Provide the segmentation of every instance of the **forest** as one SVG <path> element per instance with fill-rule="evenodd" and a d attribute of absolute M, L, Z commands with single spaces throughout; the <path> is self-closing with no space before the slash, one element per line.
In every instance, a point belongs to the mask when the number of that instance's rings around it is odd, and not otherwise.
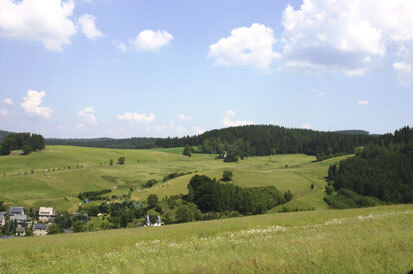
<path fill-rule="evenodd" d="M 47 138 L 46 141 L 46 145 L 66 145 L 73 146 L 90 147 L 103 148 L 126 149 L 148 149 L 156 147 L 155 142 L 158 138 L 135 137 L 133 138 L 121 139 L 103 138 L 81 139 L 69 139 Z"/>
<path fill-rule="evenodd" d="M 45 141 L 42 135 L 37 134 L 23 133 L 13 133 L 7 135 L 0 145 L 1 147 L 0 151 L 0 155 L 9 155 L 11 151 L 16 150 L 22 150 L 24 155 L 26 155 L 33 151 L 45 149 Z"/>
<path fill-rule="evenodd" d="M 337 191 L 344 189 L 348 189 L 360 195 L 375 197 L 385 202 L 392 203 L 413 203 L 413 129 L 409 127 L 405 127 L 392 134 L 386 134 L 381 139 L 380 144 L 371 144 L 367 145 L 362 149 L 356 150 L 356 156 L 339 162 L 339 164 L 333 165 L 329 168 L 327 180 L 331 182 L 333 187 Z"/>
<path fill-rule="evenodd" d="M 250 125 L 246 126 L 232 127 L 208 131 L 201 135 L 189 137 L 157 139 L 156 145 L 162 147 L 172 147 L 189 145 L 192 146 L 198 146 L 198 152 L 203 153 L 216 153 L 221 154 L 225 151 L 232 155 L 245 156 L 259 156 L 275 154 L 291 154 L 300 153 L 322 157 L 325 155 L 332 155 L 340 153 L 353 153 L 356 147 L 365 145 L 377 141 L 378 137 L 369 136 L 368 132 L 361 131 L 326 132 L 303 129 L 294 129 L 271 125 Z"/>

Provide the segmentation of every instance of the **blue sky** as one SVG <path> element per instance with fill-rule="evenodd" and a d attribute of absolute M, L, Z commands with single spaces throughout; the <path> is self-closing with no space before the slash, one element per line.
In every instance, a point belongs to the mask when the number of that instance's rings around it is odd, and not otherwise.
<path fill-rule="evenodd" d="M 88 137 L 177 136 L 198 134 L 205 130 L 245 124 L 275 124 L 284 126 L 319 130 L 364 129 L 374 133 L 391 132 L 405 125 L 412 125 L 413 73 L 413 2 L 408 0 L 383 1 L 367 0 L 248 1 L 160 1 L 84 0 L 72 1 L 50 0 L 24 0 L 14 3 L 10 0 L 0 0 L 0 129 L 12 131 L 25 131 L 41 133 L 48 137 Z"/>

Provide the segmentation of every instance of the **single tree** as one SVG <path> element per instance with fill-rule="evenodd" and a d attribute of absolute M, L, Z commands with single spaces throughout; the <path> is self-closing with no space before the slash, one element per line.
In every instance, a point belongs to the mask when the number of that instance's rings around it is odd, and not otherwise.
<path fill-rule="evenodd" d="M 147 202 L 149 206 L 154 206 L 158 204 L 158 196 L 155 194 L 150 194 L 147 199 Z"/>
<path fill-rule="evenodd" d="M 126 160 L 124 156 L 121 156 L 118 160 L 118 164 L 124 164 Z"/>
<path fill-rule="evenodd" d="M 228 170 L 224 170 L 222 179 L 221 180 L 225 182 L 228 182 L 232 180 L 233 175 L 232 171 Z"/>

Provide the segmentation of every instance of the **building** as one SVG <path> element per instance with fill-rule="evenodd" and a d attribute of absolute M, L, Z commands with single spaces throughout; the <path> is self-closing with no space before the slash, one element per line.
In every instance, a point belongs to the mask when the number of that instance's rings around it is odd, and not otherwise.
<path fill-rule="evenodd" d="M 16 221 L 17 223 L 17 224 L 21 225 L 25 224 L 27 219 L 27 215 L 18 215 L 16 214 L 10 217 L 10 221 Z"/>
<path fill-rule="evenodd" d="M 25 236 L 25 232 L 26 232 L 24 227 L 23 227 L 19 225 L 20 226 L 16 227 L 16 231 L 15 235 L 18 236 Z"/>
<path fill-rule="evenodd" d="M 50 222 L 55 219 L 55 210 L 51 207 L 40 207 L 38 216 L 38 220 L 45 223 Z"/>
<path fill-rule="evenodd" d="M 5 214 L 6 213 L 2 212 L 0 214 L 0 226 L 4 226 L 5 224 Z"/>
<path fill-rule="evenodd" d="M 20 215 L 24 215 L 24 208 L 22 207 L 13 207 L 8 210 L 8 214 L 11 218 L 11 216 Z"/>
<path fill-rule="evenodd" d="M 48 226 L 47 224 L 35 224 L 33 227 L 32 232 L 33 230 L 33 235 L 36 236 L 43 236 L 47 234 L 47 230 Z"/>

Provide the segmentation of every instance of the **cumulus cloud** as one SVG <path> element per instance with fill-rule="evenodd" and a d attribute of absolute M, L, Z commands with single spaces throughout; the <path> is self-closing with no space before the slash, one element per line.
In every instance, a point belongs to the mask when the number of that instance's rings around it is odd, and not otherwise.
<path fill-rule="evenodd" d="M 145 30 L 141 32 L 140 32 L 135 39 L 131 40 L 129 40 L 130 44 L 138 51 L 156 51 L 163 46 L 170 44 L 170 41 L 173 40 L 173 35 L 168 32 L 169 31 L 163 30 L 157 30 L 156 32 L 152 30 Z"/>
<path fill-rule="evenodd" d="M 194 133 L 200 135 L 198 134 L 202 134 L 206 131 L 205 130 L 198 126 L 194 126 L 193 125 L 192 130 Z"/>
<path fill-rule="evenodd" d="M 96 26 L 96 24 L 97 18 L 94 16 L 86 13 L 79 17 L 78 22 L 79 27 L 83 34 L 89 39 L 96 39 L 104 35 L 102 33 Z"/>
<path fill-rule="evenodd" d="M 222 124 L 227 127 L 233 127 L 240 126 L 256 124 L 252 121 L 246 120 L 239 120 L 233 121 L 233 119 L 236 115 L 236 113 L 235 112 L 231 110 L 227 110 L 224 114 L 223 121 L 222 119 Z"/>
<path fill-rule="evenodd" d="M 31 117 L 32 116 L 38 116 L 46 119 L 50 118 L 50 115 L 53 110 L 48 107 L 42 105 L 43 99 L 46 95 L 46 91 L 40 91 L 40 92 L 33 90 L 28 90 L 27 92 L 27 96 L 24 96 L 21 105 L 26 115 Z"/>
<path fill-rule="evenodd" d="M 86 123 L 90 125 L 97 125 L 99 124 L 96 118 L 95 114 L 95 110 L 93 106 L 90 106 L 78 112 L 79 119 L 83 122 L 78 125 L 79 128 L 83 128 L 84 127 L 84 123 Z M 79 126 L 80 125 L 82 126 Z"/>
<path fill-rule="evenodd" d="M 115 40 L 113 42 L 112 40 L 112 45 L 117 48 L 123 52 L 126 52 L 127 51 L 127 47 L 126 44 L 121 41 Z"/>
<path fill-rule="evenodd" d="M 13 103 L 12 99 L 8 98 L 6 98 L 2 100 L 3 103 L 7 105 L 13 105 L 14 101 Z"/>
<path fill-rule="evenodd" d="M 76 26 L 70 18 L 73 14 L 73 10 L 75 6 L 72 0 L 65 1 L 59 0 L 26 0 L 20 1 L 0 0 L 0 37 L 4 37 L 12 39 L 37 41 L 42 43 L 46 49 L 61 52 L 64 45 L 70 45 L 70 37 L 76 33 Z"/>
<path fill-rule="evenodd" d="M 183 114 L 180 114 L 179 117 L 181 120 L 186 121 L 192 120 L 192 117 L 187 116 Z"/>
<path fill-rule="evenodd" d="M 358 100 L 357 103 L 359 105 L 368 105 L 368 101 L 366 100 Z"/>
<path fill-rule="evenodd" d="M 312 129 L 312 125 L 310 123 L 306 123 L 302 125 L 301 128 L 306 129 Z"/>
<path fill-rule="evenodd" d="M 284 29 L 282 39 L 284 47 L 283 54 L 287 60 L 286 66 L 314 69 L 331 70 L 337 70 L 345 72 L 348 76 L 360 76 L 376 66 L 379 60 L 396 48 L 409 41 L 413 41 L 413 1 L 405 0 L 380 1 L 372 0 L 342 0 L 338 1 L 324 0 L 305 0 L 298 10 L 289 5 L 284 11 L 282 21 Z M 393 68 L 404 71 L 405 66 L 401 63 L 396 63 Z"/>
<path fill-rule="evenodd" d="M 155 121 L 155 115 L 152 113 L 148 114 L 140 114 L 136 112 L 128 112 L 121 115 L 119 115 L 116 117 L 120 120 L 124 120 L 132 122 L 147 124 Z"/>
<path fill-rule="evenodd" d="M 248 65 L 263 69 L 267 69 L 274 58 L 279 58 L 282 56 L 273 50 L 273 46 L 276 41 L 272 29 L 262 24 L 255 23 L 248 27 L 242 27 L 233 29 L 230 36 L 225 38 L 221 38 L 217 43 L 210 45 L 210 50 L 208 56 L 214 58 L 217 65 L 229 66 L 238 65 Z"/>
<path fill-rule="evenodd" d="M 8 110 L 6 109 L 0 109 L 0 116 L 8 116 L 9 114 Z"/>

